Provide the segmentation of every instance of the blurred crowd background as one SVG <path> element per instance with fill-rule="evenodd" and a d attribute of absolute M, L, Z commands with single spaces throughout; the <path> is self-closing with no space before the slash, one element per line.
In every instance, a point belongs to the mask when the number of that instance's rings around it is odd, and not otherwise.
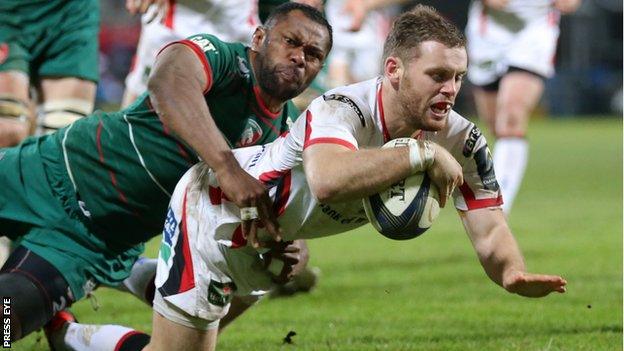
<path fill-rule="evenodd" d="M 587 116 L 622 114 L 622 77 L 623 29 L 622 0 L 583 0 L 581 7 L 573 15 L 563 16 L 561 22 L 561 31 L 556 59 L 556 76 L 547 81 L 545 94 L 536 114 L 558 117 Z M 96 107 L 107 110 L 117 109 L 122 98 L 125 77 L 130 68 L 140 33 L 140 17 L 130 15 L 125 8 L 125 1 L 115 0 L 104 0 L 101 7 L 100 58 L 101 80 L 98 87 Z M 463 29 L 467 20 L 468 0 L 450 1 L 430 0 L 428 1 L 414 1 L 387 10 L 387 14 L 398 13 L 420 3 L 430 5 L 436 8 Z M 467 116 L 474 116 L 475 112 L 471 97 L 470 86 L 466 81 L 455 109 Z"/>

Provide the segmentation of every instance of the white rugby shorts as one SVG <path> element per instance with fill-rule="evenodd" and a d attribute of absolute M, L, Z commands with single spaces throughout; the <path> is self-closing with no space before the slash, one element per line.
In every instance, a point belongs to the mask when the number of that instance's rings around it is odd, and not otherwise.
<path fill-rule="evenodd" d="M 196 165 L 184 175 L 177 185 L 171 200 L 166 219 L 158 260 L 157 272 L 155 281 L 157 293 L 154 303 L 154 309 L 169 320 L 197 329 L 208 329 L 218 326 L 218 321 L 227 314 L 233 296 L 248 297 L 259 297 L 268 292 L 273 286 L 271 275 L 267 269 L 260 253 L 249 246 L 232 248 L 229 240 L 217 239 L 217 233 L 223 238 L 225 233 L 233 233 L 240 226 L 239 209 L 228 201 L 216 205 L 210 198 L 210 192 L 204 190 L 208 183 L 217 184 L 207 167 Z M 204 176 L 200 177 L 199 172 L 204 172 Z"/>
<path fill-rule="evenodd" d="M 471 83 L 478 86 L 484 86 L 495 82 L 507 73 L 510 67 L 516 67 L 536 74 L 545 78 L 551 77 L 554 73 L 554 61 L 559 31 L 557 14 L 553 14 L 528 21 L 508 15 L 493 16 L 482 11 L 481 7 L 473 6 L 470 11 L 468 24 L 466 28 L 467 46 L 469 61 L 468 78 Z"/>

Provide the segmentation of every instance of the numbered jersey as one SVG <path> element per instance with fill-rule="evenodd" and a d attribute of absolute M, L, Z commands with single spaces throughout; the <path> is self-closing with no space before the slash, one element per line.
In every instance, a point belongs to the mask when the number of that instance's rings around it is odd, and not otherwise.
<path fill-rule="evenodd" d="M 348 86 L 335 89 L 314 100 L 293 125 L 290 132 L 268 145 L 235 150 L 235 155 L 244 169 L 271 188 L 270 193 L 286 239 L 311 238 L 341 233 L 368 223 L 360 200 L 328 204 L 320 203 L 316 200 L 308 187 L 302 161 L 303 150 L 311 145 L 326 143 L 341 145 L 353 150 L 368 148 L 379 148 L 390 139 L 385 126 L 383 102 L 381 95 L 381 79 L 379 78 Z M 481 208 L 500 206 L 502 200 L 495 177 L 492 160 L 484 137 L 476 126 L 455 112 L 451 112 L 447 126 L 439 132 L 420 132 L 419 138 L 433 141 L 448 150 L 462 166 L 465 183 L 453 193 L 455 207 L 464 211 Z M 199 215 L 210 222 L 202 227 L 209 231 L 206 235 L 223 241 L 227 245 L 237 247 L 245 244 L 240 231 L 239 209 L 222 196 L 215 178 L 210 172 L 204 174 L 204 195 L 197 196 L 199 205 L 195 204 L 190 205 L 206 212 Z M 176 192 L 184 192 L 195 177 L 189 176 L 176 188 Z"/>
<path fill-rule="evenodd" d="M 124 110 L 114 113 L 96 113 L 78 121 L 50 137 L 57 139 L 63 150 L 67 172 L 81 201 L 83 212 L 91 218 L 94 231 L 103 237 L 129 244 L 134 244 L 145 241 L 160 232 L 168 203 L 176 183 L 186 170 L 199 160 L 193 150 L 173 135 L 162 123 L 152 107 L 149 96 L 144 93 L 135 103 Z M 296 108 L 289 102 L 280 113 L 270 113 L 258 95 L 259 89 L 252 72 L 246 47 L 241 44 L 225 43 L 211 35 L 201 34 L 179 42 L 193 50 L 204 66 L 207 83 L 204 92 L 205 102 L 222 134 L 232 147 L 238 147 L 268 143 L 289 129 L 289 117 L 296 118 Z"/>

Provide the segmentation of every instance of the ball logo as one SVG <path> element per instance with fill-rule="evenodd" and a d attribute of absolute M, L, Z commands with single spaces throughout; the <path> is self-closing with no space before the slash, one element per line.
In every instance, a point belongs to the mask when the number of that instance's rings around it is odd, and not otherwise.
<path fill-rule="evenodd" d="M 258 140 L 262 137 L 263 133 L 262 129 L 256 121 L 252 119 L 248 119 L 247 125 L 241 136 L 239 140 L 236 144 L 236 147 L 242 147 L 254 145 Z"/>

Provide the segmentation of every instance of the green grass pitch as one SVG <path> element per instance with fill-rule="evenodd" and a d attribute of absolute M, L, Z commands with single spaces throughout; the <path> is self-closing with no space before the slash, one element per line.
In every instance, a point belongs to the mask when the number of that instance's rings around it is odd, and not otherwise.
<path fill-rule="evenodd" d="M 376 234 L 370 226 L 342 235 L 310 241 L 311 264 L 322 268 L 322 277 L 318 286 L 312 293 L 283 299 L 263 301 L 229 327 L 220 338 L 219 350 L 593 350 L 622 350 L 622 123 L 620 119 L 587 118 L 568 120 L 536 120 L 530 126 L 531 153 L 527 174 L 510 219 L 511 226 L 524 253 L 529 271 L 563 275 L 568 281 L 568 293 L 540 299 L 527 299 L 507 293 L 489 280 L 482 270 L 452 206 L 447 206 L 431 229 L 420 238 L 405 242 L 395 242 Z M 89 301 L 81 301 L 72 308 L 82 323 L 122 324 L 150 332 L 151 311 L 132 297 L 109 289 L 99 289 L 96 293 L 100 308 L 94 312 Z M 40 332 L 12 345 L 15 350 L 46 350 L 47 346 Z M 290 330 L 297 332 L 292 344 L 284 344 L 283 339 Z M 152 240 L 147 253 L 155 257 L 158 242 Z"/>

